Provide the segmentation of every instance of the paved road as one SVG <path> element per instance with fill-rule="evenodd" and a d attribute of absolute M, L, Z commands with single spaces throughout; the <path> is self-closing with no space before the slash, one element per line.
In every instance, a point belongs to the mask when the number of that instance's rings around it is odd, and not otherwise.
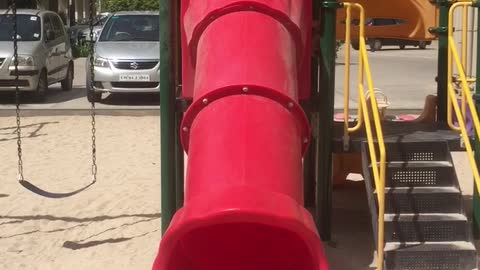
<path fill-rule="evenodd" d="M 74 90 L 67 92 L 62 92 L 60 84 L 50 85 L 46 102 L 37 103 L 30 98 L 28 94 L 22 95 L 23 101 L 23 109 L 76 109 L 74 110 L 90 109 L 90 104 L 86 98 L 85 81 L 85 59 L 80 58 L 75 60 L 75 71 Z M 127 109 L 159 109 L 159 94 L 126 94 L 108 95 L 104 94 L 104 99 L 95 106 L 99 109 L 126 110 Z M 9 109 L 14 108 L 15 100 L 14 95 L 10 93 L 0 93 L 0 109 Z"/>
<path fill-rule="evenodd" d="M 414 109 L 423 108 L 425 97 L 427 95 L 436 93 L 436 84 L 435 80 L 437 67 L 437 52 L 435 43 L 423 50 L 408 46 L 405 50 L 401 50 L 397 47 L 385 47 L 380 51 L 372 52 L 368 52 L 369 60 L 373 79 L 374 87 L 383 91 L 388 97 L 391 103 L 390 108 L 395 109 Z M 336 89 L 335 108 L 343 108 L 344 77 L 344 52 L 342 49 L 337 57 L 336 76 Z M 352 59 L 354 64 L 351 69 L 351 107 L 357 106 L 358 65 L 358 51 L 352 50 Z"/>
<path fill-rule="evenodd" d="M 390 100 L 392 109 L 415 109 L 422 108 L 424 103 L 424 97 L 428 94 L 437 92 L 435 80 L 437 63 L 436 65 L 437 52 L 434 45 L 425 50 L 412 49 L 400 50 L 393 47 L 380 51 L 368 53 L 375 87 L 379 88 L 386 93 Z M 47 101 L 43 103 L 36 103 L 25 95 L 23 109 L 46 109 L 77 110 L 88 109 L 90 106 L 85 96 L 85 59 L 77 59 L 75 63 L 76 73 L 73 90 L 69 92 L 62 92 L 59 84 L 51 86 Z M 159 94 L 128 95 L 112 95 L 105 98 L 96 108 L 102 109 L 123 110 L 127 109 L 158 110 L 159 106 Z M 343 108 L 343 76 L 344 72 L 343 51 L 340 51 L 336 68 L 336 88 L 335 109 Z M 355 107 L 357 99 L 357 75 L 358 51 L 351 50 L 353 62 L 351 80 L 351 107 Z M 0 93 L 0 109 L 14 109 L 14 95 L 10 94 Z"/>

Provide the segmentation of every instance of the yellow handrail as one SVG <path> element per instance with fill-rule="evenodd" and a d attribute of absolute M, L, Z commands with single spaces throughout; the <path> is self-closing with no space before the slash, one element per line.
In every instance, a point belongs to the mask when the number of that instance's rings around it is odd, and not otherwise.
<path fill-rule="evenodd" d="M 384 192 L 385 188 L 386 156 L 385 144 L 383 134 L 376 96 L 369 64 L 364 33 L 365 19 L 364 7 L 359 4 L 345 2 L 344 6 L 347 12 L 347 17 L 346 24 L 348 36 L 346 40 L 350 41 L 349 37 L 351 24 L 350 11 L 352 7 L 358 9 L 360 14 L 359 28 L 359 51 L 360 55 L 359 64 L 359 81 L 358 85 L 359 105 L 359 120 L 356 126 L 350 130 L 348 127 L 348 114 L 344 114 L 345 122 L 345 130 L 352 132 L 358 130 L 362 124 L 360 118 L 363 117 L 366 131 L 370 158 L 372 167 L 374 181 L 377 193 L 378 205 L 378 223 L 377 256 L 377 270 L 383 270 L 384 258 L 384 227 L 385 197 Z M 365 95 L 364 80 L 364 74 L 366 78 L 368 90 L 370 97 L 374 126 L 377 137 L 379 152 L 380 157 L 378 159 L 375 145 L 368 107 Z M 348 108 L 348 86 L 345 95 L 345 108 Z M 346 61 L 345 66 L 347 70 L 350 63 Z M 348 61 L 350 57 L 348 48 L 348 53 Z M 348 109 L 343 111 L 348 113 Z"/>
<path fill-rule="evenodd" d="M 345 57 L 344 88 L 345 86 L 344 95 L 344 139 L 348 139 L 348 133 L 359 131 L 363 124 L 362 109 L 361 104 L 358 104 L 357 119 L 358 119 L 356 125 L 353 127 L 349 127 L 349 108 L 350 86 L 350 67 L 351 59 L 350 61 L 351 29 L 351 8 L 355 6 L 348 3 L 344 3 L 344 7 L 346 8 L 346 18 L 345 22 L 346 26 L 345 38 L 345 42 L 344 46 L 345 50 Z M 359 79 L 363 80 L 363 75 L 362 60 L 360 57 L 358 67 L 359 65 Z"/>
<path fill-rule="evenodd" d="M 461 59 L 457 51 L 455 41 L 453 35 L 453 13 L 456 8 L 460 6 L 472 6 L 472 2 L 458 2 L 453 4 L 450 10 L 449 15 L 448 35 L 449 43 L 449 75 L 451 75 L 452 69 L 451 60 L 452 56 L 459 73 L 461 84 L 462 96 L 464 96 L 472 117 L 475 131 L 479 140 L 480 138 L 480 120 L 468 85 L 469 81 L 466 76 L 464 67 Z M 467 112 L 462 110 L 456 101 L 455 91 L 451 82 L 452 78 L 449 76 L 448 92 L 450 113 L 452 105 L 459 124 L 458 130 L 459 129 L 466 148 L 467 154 L 477 188 L 480 193 L 480 176 L 475 159 L 474 154 L 466 126 L 465 121 Z M 451 115 L 449 115 L 449 119 L 451 120 Z"/>
<path fill-rule="evenodd" d="M 453 4 L 449 11 L 448 32 L 448 37 L 453 37 L 454 28 L 453 25 L 453 20 L 454 10 L 460 6 L 463 6 L 462 12 L 461 53 L 461 64 L 465 73 L 466 65 L 467 67 L 468 51 L 467 45 L 468 37 L 468 8 L 472 5 L 470 1 L 464 1 Z M 452 102 L 450 95 L 447 95 L 447 121 L 448 125 L 452 130 L 460 132 L 460 127 L 454 125 L 453 122 Z M 447 84 L 450 85 L 454 82 L 453 74 L 452 53 L 451 48 L 448 52 L 448 80 Z M 466 107 L 467 109 L 466 98 L 462 91 L 461 98 L 461 110 L 465 121 L 466 119 Z M 467 82 L 475 82 L 477 78 L 467 78 Z M 455 97 L 455 102 L 457 101 Z"/>

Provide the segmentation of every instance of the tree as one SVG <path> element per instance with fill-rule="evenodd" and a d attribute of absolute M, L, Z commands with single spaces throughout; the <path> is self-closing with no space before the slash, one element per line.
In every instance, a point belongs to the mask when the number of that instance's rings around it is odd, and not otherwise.
<path fill-rule="evenodd" d="M 18 9 L 22 8 L 33 9 L 37 8 L 37 1 L 35 0 L 16 0 L 15 2 Z M 9 6 L 13 3 L 13 0 L 9 0 L 8 2 Z"/>
<path fill-rule="evenodd" d="M 109 12 L 123 11 L 142 10 L 158 10 L 159 6 L 159 4 L 158 0 L 104 0 L 102 4 L 102 9 Z"/>

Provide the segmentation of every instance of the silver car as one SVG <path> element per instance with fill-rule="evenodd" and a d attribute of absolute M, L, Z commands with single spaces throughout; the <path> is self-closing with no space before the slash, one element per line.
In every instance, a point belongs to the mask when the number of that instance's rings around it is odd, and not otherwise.
<path fill-rule="evenodd" d="M 119 12 L 114 14 L 108 19 L 99 36 L 94 47 L 94 74 L 93 89 L 91 83 L 92 79 L 89 70 L 89 62 L 87 59 L 87 97 L 89 101 L 97 101 L 101 100 L 102 93 L 159 93 L 159 17 L 158 13 L 145 11 L 137 12 Z"/>
<path fill-rule="evenodd" d="M 18 70 L 19 79 L 18 84 L 20 90 L 33 92 L 39 100 L 44 99 L 46 93 L 49 85 L 60 82 L 63 90 L 71 90 L 74 73 L 74 68 L 72 54 L 69 40 L 64 26 L 60 17 L 55 13 L 47 11 L 31 10 L 17 10 Z M 16 86 L 14 65 L 13 26 L 13 15 L 5 10 L 0 10 L 0 91 L 14 91 Z"/>

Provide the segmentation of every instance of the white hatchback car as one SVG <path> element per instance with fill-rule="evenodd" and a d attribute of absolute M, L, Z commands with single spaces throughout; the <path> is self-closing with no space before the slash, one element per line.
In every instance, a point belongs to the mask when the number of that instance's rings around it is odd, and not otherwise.
<path fill-rule="evenodd" d="M 19 90 L 31 92 L 35 94 L 38 100 L 44 100 L 49 85 L 60 82 L 63 90 L 71 90 L 74 76 L 74 68 L 72 54 L 69 39 L 61 19 L 58 14 L 49 11 L 31 10 L 17 10 L 17 17 L 18 62 L 18 74 L 19 78 L 18 82 Z M 14 63 L 13 28 L 13 15 L 5 10 L 0 10 L 0 91 L 15 91 L 16 85 Z"/>

